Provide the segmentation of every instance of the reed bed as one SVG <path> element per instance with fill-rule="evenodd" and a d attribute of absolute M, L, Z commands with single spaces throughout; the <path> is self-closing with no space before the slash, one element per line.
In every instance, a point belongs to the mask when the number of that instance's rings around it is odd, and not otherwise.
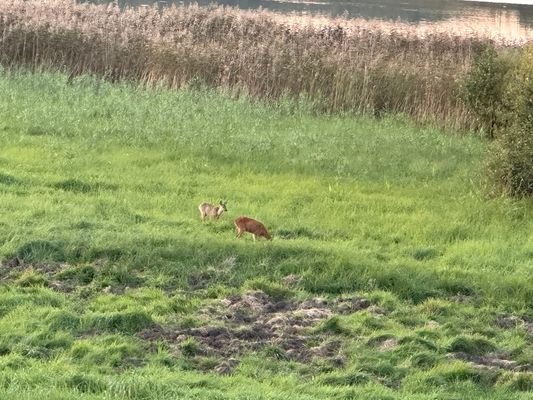
<path fill-rule="evenodd" d="M 321 112 L 403 113 L 420 122 L 434 122 L 453 129 L 470 129 L 474 122 L 460 96 L 462 78 L 469 69 L 473 56 L 486 46 L 494 43 L 493 39 L 482 35 L 466 35 L 413 27 L 403 24 L 384 24 L 319 17 L 295 17 L 264 11 L 245 11 L 230 7 L 214 6 L 203 8 L 196 5 L 187 6 L 120 8 L 116 5 L 79 4 L 70 0 L 0 0 L 0 64 L 8 69 L 22 66 L 33 70 L 56 69 L 69 72 L 72 77 L 82 74 L 93 74 L 113 81 L 132 80 L 150 85 L 161 84 L 177 89 L 193 85 L 217 88 L 236 94 L 245 94 L 255 98 L 275 101 L 283 97 L 303 99 Z"/>

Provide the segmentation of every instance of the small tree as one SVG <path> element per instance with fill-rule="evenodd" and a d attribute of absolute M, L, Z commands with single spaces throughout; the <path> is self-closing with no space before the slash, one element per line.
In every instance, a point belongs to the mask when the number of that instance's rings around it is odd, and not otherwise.
<path fill-rule="evenodd" d="M 496 190 L 514 196 L 533 196 L 533 44 L 523 50 L 520 60 L 505 91 L 505 96 L 510 108 L 510 120 L 508 125 L 502 130 L 502 134 L 494 144 L 489 157 L 488 170 Z"/>
<path fill-rule="evenodd" d="M 498 54 L 493 46 L 489 46 L 476 57 L 470 70 L 466 78 L 464 86 L 465 90 L 464 97 L 465 102 L 478 118 L 480 124 L 486 131 L 489 138 L 494 138 L 497 130 L 505 120 L 505 113 L 504 96 L 506 80 L 506 76 L 511 68 L 511 64 Z"/>

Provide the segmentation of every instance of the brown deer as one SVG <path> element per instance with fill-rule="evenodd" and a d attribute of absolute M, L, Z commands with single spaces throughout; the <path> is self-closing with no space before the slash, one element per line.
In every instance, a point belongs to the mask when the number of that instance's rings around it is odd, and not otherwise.
<path fill-rule="evenodd" d="M 219 205 L 216 206 L 209 203 L 203 203 L 199 205 L 199 210 L 201 215 L 201 219 L 204 220 L 205 217 L 218 219 L 223 212 L 227 211 L 226 204 L 226 202 L 221 201 L 220 200 Z"/>
<path fill-rule="evenodd" d="M 265 226 L 260 222 L 250 218 L 243 216 L 237 218 L 234 222 L 237 230 L 237 237 L 242 237 L 242 234 L 246 232 L 251 233 L 255 242 L 256 236 L 263 237 L 269 240 L 273 240 L 271 236 L 268 232 Z"/>

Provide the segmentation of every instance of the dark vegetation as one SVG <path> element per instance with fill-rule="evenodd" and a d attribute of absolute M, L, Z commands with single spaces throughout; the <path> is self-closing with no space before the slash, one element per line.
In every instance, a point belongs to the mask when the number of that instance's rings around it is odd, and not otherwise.
<path fill-rule="evenodd" d="M 495 140 L 489 154 L 486 169 L 491 182 L 492 192 L 515 196 L 533 196 L 533 46 L 523 48 L 519 53 L 500 50 L 500 54 L 490 46 L 475 59 L 473 66 L 466 79 L 466 101 L 477 116 L 488 137 Z"/>

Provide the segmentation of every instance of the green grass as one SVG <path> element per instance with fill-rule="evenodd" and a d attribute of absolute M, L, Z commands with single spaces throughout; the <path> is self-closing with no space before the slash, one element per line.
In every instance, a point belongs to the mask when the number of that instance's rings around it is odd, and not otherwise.
<path fill-rule="evenodd" d="M 485 143 L 476 137 L 446 135 L 434 129 L 415 127 L 399 116 L 380 119 L 312 115 L 305 106 L 284 102 L 272 107 L 201 90 L 174 92 L 105 83 L 85 76 L 68 85 L 66 75 L 0 73 L 0 257 L 4 259 L 0 275 L 0 398 L 159 399 L 262 399 L 401 399 L 452 398 L 527 399 L 533 386 L 531 332 L 533 313 L 533 202 L 485 198 L 482 171 Z M 150 341 L 137 334 L 144 329 L 168 328 L 191 329 L 223 325 L 210 308 L 251 290 L 261 290 L 277 301 L 301 301 L 321 297 L 332 303 L 344 295 L 368 298 L 371 308 L 337 313 L 307 328 L 307 346 L 326 349 L 304 362 L 295 359 L 279 344 L 235 354 L 238 364 L 229 376 L 215 372 L 223 356 L 206 353 L 196 338 Z M 242 214 L 260 219 L 274 235 L 274 241 L 253 243 L 250 237 L 236 239 L 232 220 Z M 201 222 L 197 206 L 203 201 L 213 201 L 228 199 L 228 212 L 217 221 Z M 516 364 L 514 369 L 488 368 L 450 355 L 459 353 L 476 360 L 492 354 Z M 293 285 L 284 279 L 291 274 L 300 278 Z M 15 256 L 26 264 L 16 266 Z"/>

